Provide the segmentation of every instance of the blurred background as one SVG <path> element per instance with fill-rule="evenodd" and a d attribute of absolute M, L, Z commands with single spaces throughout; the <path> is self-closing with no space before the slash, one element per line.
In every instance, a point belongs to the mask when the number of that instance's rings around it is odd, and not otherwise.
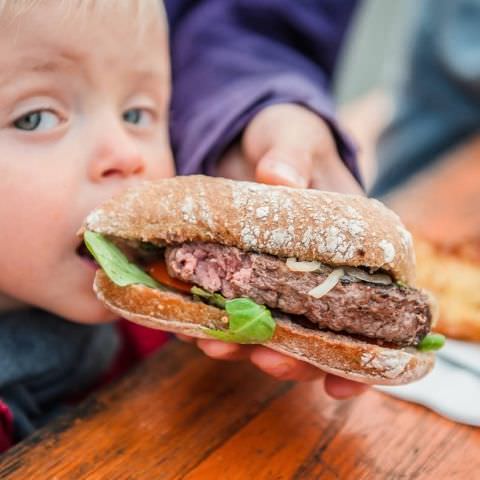
<path fill-rule="evenodd" d="M 334 93 L 344 128 L 349 131 L 359 147 L 359 159 L 367 187 L 372 186 L 376 172 L 375 155 L 374 148 L 379 134 L 390 120 L 393 113 L 393 100 L 396 91 L 404 80 L 408 57 L 420 11 L 419 3 L 412 0 L 404 0 L 400 2 L 380 0 L 363 0 L 358 8 L 339 61 L 334 84 Z"/>
<path fill-rule="evenodd" d="M 436 329 L 453 338 L 480 342 L 480 0 L 404 0 L 400 2 L 381 0 L 366 0 L 360 4 L 343 50 L 334 84 L 341 125 L 350 135 L 357 147 L 360 164 L 369 194 L 380 198 L 399 214 L 413 234 L 417 258 L 418 284 L 435 294 L 440 304 L 440 320 Z"/>
<path fill-rule="evenodd" d="M 480 0 L 365 0 L 358 10 L 341 57 L 334 85 L 341 124 L 356 144 L 361 168 L 369 195 L 378 197 L 398 213 L 413 235 L 417 264 L 417 285 L 433 293 L 439 304 L 439 320 L 434 329 L 449 337 L 445 348 L 439 351 L 437 365 L 433 374 L 417 384 L 389 392 L 409 400 L 421 403 L 453 419 L 480 426 L 478 403 L 480 392 L 480 255 Z"/>
<path fill-rule="evenodd" d="M 339 64 L 335 86 L 335 93 L 337 101 L 340 106 L 357 99 L 372 90 L 380 88 L 392 89 L 401 78 L 407 50 L 410 41 L 419 11 L 419 4 L 413 0 L 394 1 L 390 0 L 365 0 L 358 10 Z"/>

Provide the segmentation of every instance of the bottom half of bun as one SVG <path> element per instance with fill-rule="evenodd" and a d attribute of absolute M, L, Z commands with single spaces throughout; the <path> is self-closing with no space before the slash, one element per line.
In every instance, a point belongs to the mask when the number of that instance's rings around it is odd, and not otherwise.
<path fill-rule="evenodd" d="M 292 321 L 284 315 L 278 318 L 274 316 L 276 323 L 274 337 L 263 345 L 272 349 L 311 364 L 325 371 L 348 379 L 371 384 L 396 385 L 410 383 L 423 377 L 434 367 L 434 354 L 424 353 L 413 349 L 389 348 L 353 338 L 343 334 L 306 328 Z M 225 311 L 196 300 L 189 296 L 174 292 L 154 289 L 140 285 L 121 287 L 114 284 L 100 269 L 95 278 L 94 289 L 99 299 L 108 308 L 123 318 L 142 325 L 175 333 L 179 333 L 199 338 L 213 338 L 206 333 L 205 328 L 226 328 L 226 315 Z"/>

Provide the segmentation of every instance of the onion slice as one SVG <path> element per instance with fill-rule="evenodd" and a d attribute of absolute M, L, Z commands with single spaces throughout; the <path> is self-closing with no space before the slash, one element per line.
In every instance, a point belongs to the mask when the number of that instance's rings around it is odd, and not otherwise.
<path fill-rule="evenodd" d="M 313 272 L 319 270 L 322 266 L 320 262 L 314 261 L 298 261 L 294 258 L 287 258 L 286 265 L 289 270 L 299 272 Z"/>
<path fill-rule="evenodd" d="M 345 272 L 350 276 L 356 279 L 366 282 L 375 284 L 388 285 L 392 284 L 392 280 L 389 275 L 380 273 L 376 274 L 370 274 L 359 268 L 351 267 L 345 267 Z"/>
<path fill-rule="evenodd" d="M 318 299 L 325 295 L 333 289 L 344 275 L 344 270 L 341 268 L 337 268 L 332 271 L 325 280 L 325 281 L 308 292 L 308 296 L 309 295 L 317 299 Z"/>

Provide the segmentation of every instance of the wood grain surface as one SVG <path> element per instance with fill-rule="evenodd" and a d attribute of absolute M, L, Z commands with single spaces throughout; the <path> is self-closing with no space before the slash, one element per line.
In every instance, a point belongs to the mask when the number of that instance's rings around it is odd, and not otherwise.
<path fill-rule="evenodd" d="M 423 408 L 398 401 L 372 390 L 357 399 L 336 402 L 324 394 L 321 382 L 298 384 L 277 382 L 245 363 L 218 362 L 207 358 L 192 346 L 173 342 L 123 379 L 100 393 L 0 457 L 0 479 L 10 479 L 220 479 L 467 479 L 480 478 L 480 430 L 452 423 Z"/>

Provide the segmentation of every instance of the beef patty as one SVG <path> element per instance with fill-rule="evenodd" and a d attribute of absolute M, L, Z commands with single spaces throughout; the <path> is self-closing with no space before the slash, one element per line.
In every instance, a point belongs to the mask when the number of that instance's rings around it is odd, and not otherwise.
<path fill-rule="evenodd" d="M 244 252 L 234 247 L 204 243 L 191 243 L 168 248 L 165 254 L 168 271 L 171 276 L 199 286 L 211 292 L 219 292 L 227 298 L 249 297 L 256 302 L 287 313 L 306 317 L 314 328 L 344 332 L 402 346 L 415 345 L 430 331 L 431 318 L 427 294 L 409 287 L 400 287 L 395 284 L 380 285 L 343 279 L 328 293 L 319 299 L 314 298 L 307 293 L 326 279 L 328 273 L 312 273 L 291 271 L 284 260 L 270 255 Z"/>

